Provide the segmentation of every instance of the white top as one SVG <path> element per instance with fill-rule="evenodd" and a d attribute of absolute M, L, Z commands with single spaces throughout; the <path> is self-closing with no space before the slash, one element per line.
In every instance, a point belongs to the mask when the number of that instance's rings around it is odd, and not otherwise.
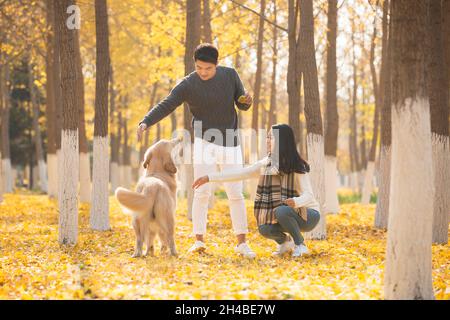
<path fill-rule="evenodd" d="M 249 166 L 237 169 L 233 169 L 225 171 L 212 173 L 208 174 L 209 182 L 219 182 L 236 181 L 254 178 L 258 178 L 263 172 L 270 158 L 266 157 Z M 314 197 L 310 180 L 308 173 L 302 174 L 295 173 L 296 179 L 299 178 L 302 193 L 297 197 L 293 197 L 296 207 L 304 207 L 313 209 L 320 212 L 318 201 Z"/>

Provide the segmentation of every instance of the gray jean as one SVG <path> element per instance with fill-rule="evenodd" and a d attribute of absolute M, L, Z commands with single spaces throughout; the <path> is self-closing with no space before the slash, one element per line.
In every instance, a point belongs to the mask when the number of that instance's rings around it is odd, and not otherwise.
<path fill-rule="evenodd" d="M 280 206 L 275 209 L 275 216 L 278 222 L 275 224 L 268 224 L 260 225 L 258 229 L 261 235 L 267 238 L 274 240 L 280 245 L 286 241 L 286 232 L 290 235 L 297 246 L 301 244 L 305 241 L 300 231 L 307 232 L 312 230 L 318 223 L 320 219 L 320 213 L 313 209 L 307 208 L 307 222 L 292 208 L 288 206 Z"/>

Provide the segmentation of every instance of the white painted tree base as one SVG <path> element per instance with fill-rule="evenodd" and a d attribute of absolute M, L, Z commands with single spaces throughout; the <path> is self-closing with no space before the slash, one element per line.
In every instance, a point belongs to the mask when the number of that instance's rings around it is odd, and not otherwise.
<path fill-rule="evenodd" d="M 312 187 L 314 195 L 320 206 L 320 213 L 321 217 L 319 223 L 311 232 L 304 233 L 305 239 L 312 239 L 321 240 L 326 239 L 326 213 L 324 209 L 325 195 L 325 172 L 324 168 L 325 164 L 324 145 L 324 140 L 322 135 L 312 134 L 310 132 L 307 137 L 308 162 L 310 166 L 310 174 Z"/>
<path fill-rule="evenodd" d="M 57 182 L 58 172 L 57 155 L 55 154 L 47 154 L 48 174 L 48 193 L 49 197 L 52 197 L 56 198 L 57 197 L 58 189 L 58 180 Z"/>
<path fill-rule="evenodd" d="M 90 168 L 90 164 L 89 153 L 80 153 L 80 184 L 79 188 L 80 202 L 86 203 L 90 203 L 91 201 L 91 185 Z"/>
<path fill-rule="evenodd" d="M 391 155 L 391 146 L 382 146 L 380 152 L 380 159 L 379 184 L 375 216 L 375 220 L 374 224 L 376 228 L 384 229 L 388 229 L 389 205 L 390 181 Z"/>
<path fill-rule="evenodd" d="M 433 234 L 432 239 L 433 243 L 445 244 L 448 243 L 448 229 L 450 209 L 450 151 L 449 136 L 443 136 L 432 133 L 432 146 L 433 172 L 433 178 L 435 190 L 434 201 L 433 230 Z"/>
<path fill-rule="evenodd" d="M 90 224 L 92 229 L 103 231 L 110 229 L 109 214 L 109 194 L 108 190 L 109 184 L 109 137 L 104 137 L 94 136 L 93 173 L 92 203 L 91 207 L 90 216 Z"/>
<path fill-rule="evenodd" d="M 0 166 L 0 204 L 3 200 L 4 186 L 3 169 L 1 165 Z M 1 158 L 1 152 L 0 154 L 0 160 Z"/>
<path fill-rule="evenodd" d="M 123 167 L 124 177 L 124 181 L 126 188 L 130 189 L 132 188 L 133 180 L 132 171 L 132 167 L 129 165 Z"/>
<path fill-rule="evenodd" d="M 358 176 L 356 172 L 351 172 L 349 175 L 349 185 L 353 192 L 357 192 L 358 190 L 358 180 L 357 176 Z"/>
<path fill-rule="evenodd" d="M 125 171 L 124 166 L 119 164 L 119 185 L 126 188 L 125 177 Z"/>
<path fill-rule="evenodd" d="M 337 214 L 340 210 L 337 192 L 338 177 L 337 168 L 337 161 L 336 157 L 329 156 L 325 156 L 325 189 L 326 199 L 325 203 L 326 213 Z"/>
<path fill-rule="evenodd" d="M 403 299 L 407 300 L 426 299 L 434 299 L 432 284 L 432 266 L 431 253 L 433 202 L 434 198 L 433 191 L 432 152 L 431 143 L 430 110 L 428 99 L 417 98 L 413 100 L 408 98 L 400 108 L 392 106 L 392 159 L 388 229 L 384 284 L 385 299 Z"/>
<path fill-rule="evenodd" d="M 59 193 L 58 197 L 59 201 L 59 230 L 58 239 L 59 243 L 69 245 L 76 244 L 78 231 L 78 191 L 79 169 L 78 131 L 79 130 L 63 130 L 61 134 L 61 149 L 59 165 L 59 177 L 63 177 L 59 181 Z"/>
<path fill-rule="evenodd" d="M 186 190 L 185 180 L 186 182 L 185 171 L 186 169 L 184 165 L 180 165 L 178 168 L 177 177 L 177 187 L 178 185 L 177 192 L 177 197 L 180 198 L 185 198 L 186 196 L 187 188 Z"/>
<path fill-rule="evenodd" d="M 47 171 L 47 166 L 45 162 L 46 161 L 40 160 L 38 161 L 39 175 L 39 184 L 41 191 L 45 192 L 46 193 L 48 192 L 48 188 Z"/>
<path fill-rule="evenodd" d="M 342 179 L 342 183 L 341 183 L 340 187 L 349 188 L 350 188 L 349 177 L 349 175 L 344 175 Z"/>
<path fill-rule="evenodd" d="M 17 169 L 16 170 L 13 166 L 12 168 L 12 177 L 13 185 L 16 186 L 17 184 L 17 180 L 18 176 Z"/>
<path fill-rule="evenodd" d="M 110 179 L 111 183 L 110 194 L 114 194 L 115 190 L 120 186 L 120 178 L 121 174 L 120 172 L 120 168 L 117 162 L 111 162 L 111 166 Z"/>
<path fill-rule="evenodd" d="M 39 180 L 39 174 L 38 167 L 34 165 L 32 174 L 33 178 L 32 189 L 35 190 L 40 189 Z"/>
<path fill-rule="evenodd" d="M 2 159 L 3 176 L 4 180 L 4 190 L 6 193 L 10 193 L 13 192 L 13 186 L 12 173 L 11 162 L 9 158 L 6 158 Z"/>
<path fill-rule="evenodd" d="M 249 197 L 251 201 L 254 201 L 256 197 L 257 188 L 258 184 L 258 179 L 249 179 L 248 182 L 247 186 L 249 194 Z M 259 160 L 258 157 L 257 153 L 253 152 L 250 156 L 250 163 L 252 164 Z"/>
<path fill-rule="evenodd" d="M 120 186 L 129 189 L 131 188 L 131 183 L 132 179 L 131 174 L 132 174 L 131 170 L 131 166 L 129 166 L 121 165 L 120 167 L 119 165 L 120 179 Z"/>
<path fill-rule="evenodd" d="M 249 197 L 251 201 L 254 201 L 256 197 L 257 188 L 258 184 L 258 179 L 251 179 L 249 180 L 248 181 L 247 188 L 249 193 Z"/>
<path fill-rule="evenodd" d="M 369 161 L 367 167 L 365 171 L 365 175 L 363 187 L 362 191 L 362 195 L 361 204 L 364 205 L 368 205 L 370 202 L 370 197 L 372 193 L 373 189 L 373 179 L 375 167 L 375 163 L 373 161 Z"/>
<path fill-rule="evenodd" d="M 364 184 L 364 180 L 366 173 L 366 171 L 367 170 L 363 169 L 357 172 L 358 189 L 356 190 L 360 193 L 362 192 L 363 184 Z"/>

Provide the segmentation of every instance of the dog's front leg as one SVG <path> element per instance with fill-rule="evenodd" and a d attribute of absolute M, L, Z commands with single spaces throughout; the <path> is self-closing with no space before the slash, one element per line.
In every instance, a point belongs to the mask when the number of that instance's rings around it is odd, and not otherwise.
<path fill-rule="evenodd" d="M 169 244 L 170 252 L 172 256 L 177 256 L 177 253 L 175 244 L 175 240 L 173 236 L 173 235 L 174 234 L 170 235 L 168 241 L 169 239 Z"/>
<path fill-rule="evenodd" d="M 149 230 L 148 233 L 148 235 L 146 241 L 146 251 L 144 255 L 146 256 L 151 255 L 149 256 L 154 256 L 154 240 L 156 235 L 153 231 Z"/>
<path fill-rule="evenodd" d="M 141 233 L 139 220 L 135 217 L 133 217 L 133 227 L 135 231 L 136 239 L 135 253 L 131 256 L 134 258 L 142 256 L 143 237 L 142 233 Z"/>

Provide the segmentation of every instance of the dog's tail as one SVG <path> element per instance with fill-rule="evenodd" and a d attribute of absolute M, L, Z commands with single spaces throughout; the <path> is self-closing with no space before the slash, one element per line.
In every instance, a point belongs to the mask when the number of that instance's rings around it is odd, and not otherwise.
<path fill-rule="evenodd" d="M 125 209 L 125 213 L 129 214 L 136 213 L 147 213 L 152 209 L 153 201 L 150 197 L 144 195 L 121 187 L 118 187 L 115 192 L 115 196 L 121 206 Z"/>

